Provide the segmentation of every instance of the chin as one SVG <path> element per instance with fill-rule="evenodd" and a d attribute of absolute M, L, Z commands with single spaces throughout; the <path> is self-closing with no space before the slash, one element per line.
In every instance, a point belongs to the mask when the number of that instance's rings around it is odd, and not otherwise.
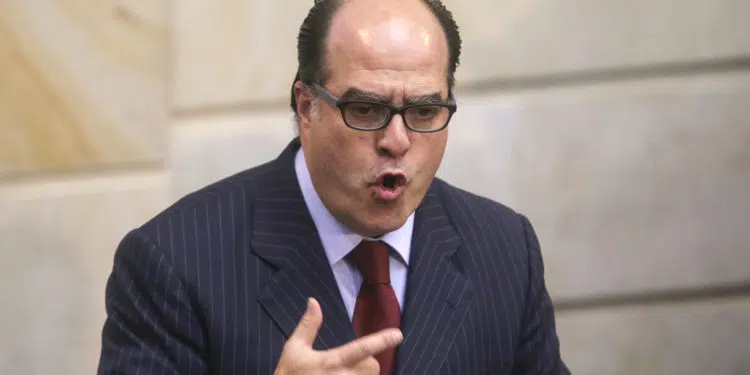
<path fill-rule="evenodd" d="M 377 238 L 385 234 L 396 230 L 400 228 L 404 223 L 398 225 L 394 225 L 388 224 L 380 223 L 377 225 L 370 225 L 365 229 L 358 231 L 361 235 L 373 238 Z"/>
<path fill-rule="evenodd" d="M 411 212 L 404 212 L 400 209 L 395 212 L 392 211 L 387 213 L 382 214 L 372 218 L 367 225 L 367 232 L 377 233 L 380 235 L 399 229 L 405 224 Z"/>

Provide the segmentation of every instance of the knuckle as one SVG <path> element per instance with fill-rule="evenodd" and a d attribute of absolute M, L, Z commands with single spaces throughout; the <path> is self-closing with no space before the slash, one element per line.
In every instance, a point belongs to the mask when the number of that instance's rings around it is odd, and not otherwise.
<path fill-rule="evenodd" d="M 342 367 L 345 365 L 345 361 L 343 357 L 337 352 L 330 352 L 322 356 L 320 363 L 320 367 L 327 369 L 337 369 Z"/>
<path fill-rule="evenodd" d="M 375 345 L 371 342 L 366 340 L 361 342 L 362 343 L 358 346 L 359 352 L 359 354 L 363 356 L 370 356 L 374 353 Z"/>

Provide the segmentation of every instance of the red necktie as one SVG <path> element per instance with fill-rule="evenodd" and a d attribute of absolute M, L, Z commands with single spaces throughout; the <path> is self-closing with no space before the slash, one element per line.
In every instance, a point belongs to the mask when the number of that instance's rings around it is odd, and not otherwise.
<path fill-rule="evenodd" d="M 353 319 L 353 326 L 358 338 L 388 328 L 399 328 L 401 316 L 398 300 L 390 283 L 389 254 L 389 246 L 381 241 L 370 241 L 364 240 L 353 251 L 353 258 L 363 278 L 361 287 L 356 301 Z M 391 375 L 394 370 L 396 359 L 396 348 L 391 348 L 376 356 L 380 366 L 380 375 Z"/>

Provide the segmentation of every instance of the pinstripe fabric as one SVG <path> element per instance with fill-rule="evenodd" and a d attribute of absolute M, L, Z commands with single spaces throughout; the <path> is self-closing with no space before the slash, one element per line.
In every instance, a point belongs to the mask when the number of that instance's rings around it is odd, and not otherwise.
<path fill-rule="evenodd" d="M 315 296 L 323 308 L 324 322 L 314 346 L 319 349 L 335 347 L 354 339 L 354 332 L 312 220 L 306 208 L 295 177 L 293 159 L 300 142 L 294 140 L 277 160 L 227 178 L 185 197 L 148 222 L 127 234 L 117 249 L 106 291 L 107 319 L 103 328 L 99 374 L 272 374 L 286 338 L 295 327 L 304 310 L 306 297 Z M 405 337 L 398 354 L 397 374 L 569 374 L 560 359 L 552 306 L 544 284 L 542 259 L 536 237 L 528 219 L 501 205 L 455 188 L 437 178 L 417 211 L 402 325 Z"/>

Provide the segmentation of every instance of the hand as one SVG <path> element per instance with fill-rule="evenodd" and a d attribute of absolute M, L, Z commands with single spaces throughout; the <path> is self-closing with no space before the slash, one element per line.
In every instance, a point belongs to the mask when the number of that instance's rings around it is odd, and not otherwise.
<path fill-rule="evenodd" d="M 397 329 L 386 329 L 358 339 L 339 347 L 323 351 L 316 351 L 312 347 L 323 320 L 321 308 L 315 299 L 309 298 L 306 311 L 292 334 L 284 346 L 274 375 L 348 374 L 366 374 L 379 375 L 379 365 L 374 356 L 386 349 L 399 345 L 403 339 L 402 333 Z"/>

